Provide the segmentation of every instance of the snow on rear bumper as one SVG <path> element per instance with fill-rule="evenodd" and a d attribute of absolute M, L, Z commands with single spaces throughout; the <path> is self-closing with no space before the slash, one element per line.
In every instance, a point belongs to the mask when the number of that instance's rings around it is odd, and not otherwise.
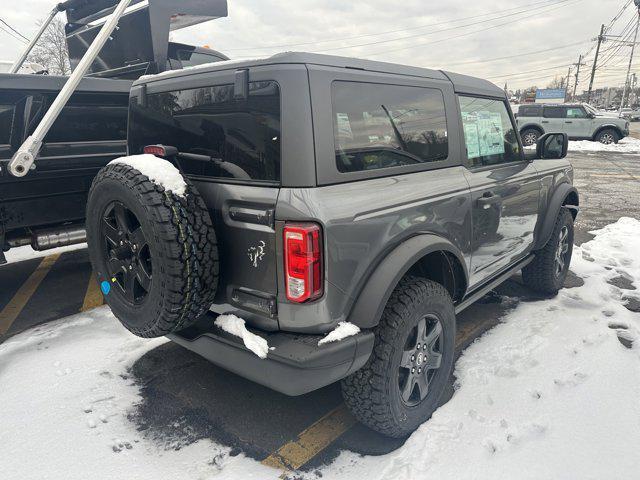
<path fill-rule="evenodd" d="M 215 315 L 207 315 L 196 324 L 178 333 L 169 335 L 171 340 L 201 356 L 219 366 L 250 380 L 290 396 L 298 396 L 318 389 L 342 379 L 364 366 L 372 352 L 374 340 L 374 334 L 368 330 L 338 342 L 317 346 L 323 335 L 309 335 L 278 332 L 273 333 L 253 331 L 267 340 L 270 347 L 276 347 L 268 353 L 267 359 L 263 360 L 247 349 L 239 338 L 231 335 L 214 326 Z"/>

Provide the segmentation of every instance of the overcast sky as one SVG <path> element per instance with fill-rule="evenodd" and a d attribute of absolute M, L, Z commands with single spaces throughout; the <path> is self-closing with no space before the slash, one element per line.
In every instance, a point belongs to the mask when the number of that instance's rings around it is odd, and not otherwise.
<path fill-rule="evenodd" d="M 229 0 L 229 17 L 213 21 L 175 33 L 176 40 L 201 46 L 209 45 L 233 58 L 245 56 L 255 57 L 287 50 L 308 51 L 360 57 L 426 67 L 441 68 L 486 78 L 502 86 L 507 82 L 512 89 L 534 85 L 544 87 L 557 75 L 567 75 L 568 64 L 577 62 L 578 55 L 589 51 L 602 23 L 608 24 L 628 0 L 503 0 L 449 1 L 405 0 L 401 2 L 384 0 Z M 5 8 L 0 9 L 0 16 L 29 38 L 34 33 L 36 21 L 44 17 L 56 0 L 0 0 Z M 612 55 L 603 69 L 596 75 L 596 85 L 609 84 L 618 85 L 623 82 L 629 46 L 616 51 L 608 43 L 603 58 Z M 0 30 L 1 60 L 14 60 L 21 47 L 21 43 Z M 633 7 L 629 7 L 609 33 L 618 34 L 633 20 Z M 583 67 L 579 91 L 588 85 L 589 67 Z"/>

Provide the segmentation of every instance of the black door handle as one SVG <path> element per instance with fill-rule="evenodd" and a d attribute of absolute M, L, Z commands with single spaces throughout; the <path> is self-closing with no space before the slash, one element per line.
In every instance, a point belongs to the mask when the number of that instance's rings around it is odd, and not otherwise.
<path fill-rule="evenodd" d="M 485 209 L 491 208 L 490 207 L 490 206 L 500 202 L 501 198 L 499 195 L 492 194 L 491 192 L 486 192 L 482 197 L 478 199 L 478 204 Z"/>
<path fill-rule="evenodd" d="M 567 121 L 564 123 L 568 124 L 572 124 L 573 122 L 571 121 Z"/>
<path fill-rule="evenodd" d="M 550 123 L 548 122 L 550 121 L 541 121 L 541 123 L 546 124 Z"/>

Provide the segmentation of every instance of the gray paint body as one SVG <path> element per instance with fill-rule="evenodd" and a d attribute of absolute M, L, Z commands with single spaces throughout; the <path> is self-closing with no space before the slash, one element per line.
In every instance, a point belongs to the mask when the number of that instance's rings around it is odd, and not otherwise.
<path fill-rule="evenodd" d="M 220 243 L 222 263 L 221 280 L 214 312 L 236 312 L 252 325 L 266 330 L 320 334 L 334 329 L 338 322 L 348 320 L 366 329 L 376 325 L 387 298 L 401 275 L 423 256 L 434 251 L 446 251 L 459 261 L 464 282 L 463 292 L 455 301 L 459 304 L 527 258 L 548 239 L 548 227 L 571 191 L 572 167 L 567 160 L 524 160 L 482 168 L 470 168 L 467 159 L 457 94 L 467 94 L 504 101 L 510 111 L 503 91 L 489 82 L 457 74 L 375 62 L 311 54 L 288 53 L 258 60 L 230 61 L 142 79 L 134 84 L 133 97 L 140 97 L 144 83 L 147 94 L 232 83 L 237 70 L 249 69 L 250 81 L 269 80 L 279 83 L 281 95 L 281 185 L 267 186 L 240 185 L 213 179 L 193 178 L 210 210 Z M 443 162 L 354 173 L 339 173 L 336 166 L 331 104 L 331 83 L 337 80 L 437 88 L 444 92 L 450 155 Z M 325 279 L 324 295 L 319 300 L 304 304 L 289 303 L 285 298 L 282 250 L 282 232 L 285 222 L 312 221 L 321 225 L 323 231 Z M 482 219 L 487 213 L 477 201 L 488 194 L 500 196 L 497 214 L 497 234 L 484 241 Z M 265 241 L 265 260 L 252 266 L 247 250 Z M 158 143 L 170 143 L 170 139 L 158 139 Z"/>

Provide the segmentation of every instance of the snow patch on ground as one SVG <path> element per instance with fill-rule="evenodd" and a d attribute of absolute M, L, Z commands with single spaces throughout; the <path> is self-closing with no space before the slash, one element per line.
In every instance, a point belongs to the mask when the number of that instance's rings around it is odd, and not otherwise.
<path fill-rule="evenodd" d="M 116 479 L 155 480 L 162 478 L 185 480 L 220 478 L 277 478 L 279 474 L 243 456 L 231 457 L 229 448 L 204 440 L 177 449 L 156 444 L 147 438 L 126 417 L 141 400 L 139 387 L 131 381 L 128 370 L 145 353 L 164 344 L 166 339 L 145 340 L 135 337 L 124 329 L 107 308 L 98 309 L 35 328 L 12 338 L 0 346 L 0 445 L 0 478 L 8 480 L 39 480 L 45 477 L 51 480 L 109 480 Z"/>
<path fill-rule="evenodd" d="M 176 195 L 181 196 L 185 196 L 187 185 L 183 177 L 175 166 L 168 161 L 150 154 L 144 154 L 118 158 L 110 162 L 110 164 L 125 164 L 130 166 L 149 178 L 153 182 Z"/>
<path fill-rule="evenodd" d="M 324 478 L 347 479 L 354 478 L 408 480 L 419 478 L 529 479 L 552 478 L 611 479 L 636 477 L 640 463 L 637 449 L 640 439 L 640 315 L 623 307 L 625 296 L 638 294 L 612 285 L 607 282 L 621 275 L 631 279 L 635 287 L 640 287 L 640 257 L 637 252 L 637 242 L 640 237 L 640 220 L 624 218 L 594 233 L 595 239 L 575 249 L 572 270 L 585 280 L 582 287 L 562 290 L 556 298 L 521 304 L 503 319 L 503 323 L 486 334 L 465 351 L 456 366 L 457 389 L 452 399 L 415 432 L 399 450 L 381 457 L 364 457 L 348 452 L 343 452 L 332 465 L 322 471 Z M 634 339 L 631 348 L 626 348 L 618 338 L 619 333 Z"/>
<path fill-rule="evenodd" d="M 246 325 L 244 320 L 234 315 L 220 315 L 215 321 L 215 325 L 227 332 L 242 339 L 245 346 L 260 358 L 266 359 L 269 351 L 269 346 L 267 341 L 261 337 L 247 330 Z"/>
<path fill-rule="evenodd" d="M 640 257 L 637 252 L 640 220 L 625 218 L 594 233 L 595 239 L 575 249 L 572 270 L 585 281 L 584 287 L 562 290 L 556 298 L 519 304 L 504 320 L 465 351 L 456 366 L 457 389 L 452 399 L 421 427 L 399 449 L 385 456 L 372 457 L 343 452 L 332 464 L 319 470 L 323 478 L 351 480 L 355 478 L 407 480 L 419 478 L 464 479 L 630 479 L 638 476 L 640 432 L 640 315 L 624 308 L 625 298 L 640 294 L 608 283 L 621 275 L 640 290 Z M 230 456 L 228 448 L 205 439 L 174 451 L 151 442 L 126 417 L 141 399 L 139 387 L 130 380 L 128 370 L 145 353 L 164 344 L 164 339 L 142 340 L 128 333 L 105 307 L 29 330 L 0 345 L 0 461 L 3 479 L 39 480 L 44 474 L 51 480 L 128 478 L 139 480 L 173 479 L 246 478 L 275 479 L 282 474 L 242 455 Z M 294 476 L 317 480 L 316 472 Z"/>
<path fill-rule="evenodd" d="M 617 144 L 606 145 L 599 142 L 589 141 L 569 141 L 569 151 L 584 152 L 602 152 L 629 153 L 640 153 L 640 140 L 632 137 L 628 137 L 623 139 Z"/>
<path fill-rule="evenodd" d="M 318 342 L 319 346 L 327 343 L 336 342 L 348 337 L 356 335 L 360 332 L 360 328 L 353 324 L 348 322 L 340 322 L 337 327 Z"/>
<path fill-rule="evenodd" d="M 26 246 L 14 248 L 5 253 L 8 264 L 24 261 L 36 258 L 41 258 L 43 257 L 87 248 L 86 242 L 81 244 L 74 245 L 43 251 L 34 251 L 31 246 Z"/>

